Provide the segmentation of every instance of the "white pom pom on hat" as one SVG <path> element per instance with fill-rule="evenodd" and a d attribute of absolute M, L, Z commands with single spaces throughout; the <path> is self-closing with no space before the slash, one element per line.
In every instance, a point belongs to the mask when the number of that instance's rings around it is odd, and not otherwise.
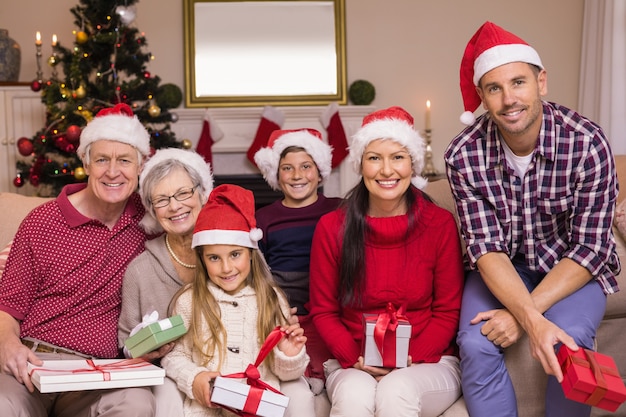
<path fill-rule="evenodd" d="M 460 119 L 463 124 L 470 125 L 475 122 L 474 112 L 481 105 L 481 99 L 475 89 L 484 74 L 499 66 L 514 62 L 524 62 L 535 65 L 543 69 L 543 65 L 537 51 L 530 46 L 523 40 L 517 36 L 488 21 L 480 27 L 467 44 L 460 66 L 460 87 L 465 110 Z"/>
<path fill-rule="evenodd" d="M 274 190 L 279 191 L 280 187 L 278 181 L 278 169 L 282 152 L 287 148 L 293 146 L 303 148 L 307 154 L 309 154 L 315 163 L 320 173 L 322 180 L 319 185 L 321 186 L 331 173 L 332 147 L 323 141 L 321 133 L 315 129 L 307 128 L 302 129 L 282 130 L 276 130 L 272 132 L 268 140 L 267 146 L 258 150 L 254 156 L 254 161 L 268 184 Z"/>
<path fill-rule="evenodd" d="M 263 234 L 262 230 L 256 227 L 254 194 L 249 190 L 232 184 L 224 184 L 215 187 L 211 193 L 207 202 L 201 211 L 197 219 L 192 240 L 192 249 L 198 246 L 219 244 L 228 245 L 234 245 L 258 249 L 258 241 L 262 239 Z"/>
<path fill-rule="evenodd" d="M 189 169 L 195 171 L 202 180 L 203 195 L 207 198 L 213 188 L 214 180 L 211 170 L 210 164 L 205 161 L 203 157 L 194 151 L 176 148 L 164 148 L 156 151 L 148 160 L 145 164 L 139 178 L 139 187 L 140 193 L 145 202 L 145 181 L 150 175 L 153 169 L 164 162 L 170 160 L 176 160 L 184 165 Z M 159 224 L 151 211 L 147 211 L 140 224 L 148 233 L 157 233 L 163 231 L 162 227 Z"/>
<path fill-rule="evenodd" d="M 98 140 L 108 140 L 120 142 L 128 144 L 136 148 L 142 155 L 147 156 L 150 154 L 150 135 L 129 106 L 124 103 L 119 103 L 113 107 L 100 110 L 97 114 L 83 129 L 81 133 L 79 146 L 77 150 L 77 155 L 83 160 L 88 145 Z"/>
<path fill-rule="evenodd" d="M 364 117 L 361 128 L 353 135 L 349 148 L 349 157 L 355 172 L 360 175 L 362 158 L 365 149 L 372 140 L 385 139 L 392 140 L 405 147 L 411 156 L 413 172 L 412 182 L 417 188 L 422 189 L 427 185 L 427 180 L 420 175 L 424 165 L 425 144 L 423 139 L 414 128 L 414 119 L 407 111 L 400 107 L 395 106 L 373 112 Z"/>

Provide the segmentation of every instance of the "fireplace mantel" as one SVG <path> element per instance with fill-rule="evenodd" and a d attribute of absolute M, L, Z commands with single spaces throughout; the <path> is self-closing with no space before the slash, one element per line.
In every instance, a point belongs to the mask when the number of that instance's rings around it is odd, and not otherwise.
<path fill-rule="evenodd" d="M 213 145 L 213 171 L 215 175 L 240 175 L 259 174 L 258 169 L 246 159 L 246 153 L 253 140 L 261 118 L 263 107 L 225 108 L 193 109 L 189 108 L 173 110 L 180 117 L 171 127 L 176 134 L 178 139 L 188 139 L 192 142 L 194 150 L 201 134 L 203 119 L 207 110 L 212 119 L 224 133 L 224 137 Z M 326 132 L 321 123 L 320 118 L 326 107 L 322 106 L 292 106 L 288 107 L 278 107 L 286 117 L 282 129 L 311 128 L 319 130 L 326 141 Z M 357 176 L 345 160 L 338 168 L 334 169 L 324 187 L 324 194 L 328 196 L 343 196 L 355 184 Z M 373 111 L 376 107 L 370 106 L 340 106 L 339 111 L 346 135 L 349 141 L 352 134 L 360 127 L 363 117 Z"/>

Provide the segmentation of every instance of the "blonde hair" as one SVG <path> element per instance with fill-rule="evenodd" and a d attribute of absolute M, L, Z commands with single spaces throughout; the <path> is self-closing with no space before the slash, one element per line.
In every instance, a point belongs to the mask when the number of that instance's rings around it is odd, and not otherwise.
<path fill-rule="evenodd" d="M 207 366 L 210 361 L 217 357 L 218 372 L 226 356 L 227 336 L 226 330 L 221 320 L 221 313 L 220 306 L 208 287 L 210 280 L 202 256 L 202 245 L 195 248 L 197 266 L 194 281 L 179 290 L 172 299 L 170 306 L 175 305 L 177 299 L 184 291 L 192 291 L 192 314 L 187 337 L 191 337 L 193 347 L 201 356 L 201 366 Z M 255 291 L 258 309 L 257 332 L 259 337 L 258 346 L 262 344 L 272 330 L 278 325 L 283 325 L 287 323 L 287 317 L 283 314 L 279 296 L 286 298 L 274 281 L 272 275 L 263 255 L 258 249 L 244 248 L 250 250 L 251 264 L 250 274 L 247 278 L 247 284 Z M 273 361 L 273 355 L 271 351 L 266 360 L 270 367 Z M 207 335 L 203 329 L 203 323 L 210 329 Z"/>

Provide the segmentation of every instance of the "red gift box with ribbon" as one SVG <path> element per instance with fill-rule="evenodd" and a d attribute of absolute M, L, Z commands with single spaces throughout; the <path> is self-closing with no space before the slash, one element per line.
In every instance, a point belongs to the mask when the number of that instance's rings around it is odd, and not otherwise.
<path fill-rule="evenodd" d="M 211 398 L 211 402 L 237 415 L 244 417 L 282 417 L 289 401 L 282 393 L 260 379 L 258 367 L 269 353 L 280 341 L 285 335 L 277 326 L 268 336 L 261 348 L 254 364 L 249 364 L 245 372 L 231 374 L 217 377 L 214 383 Z M 246 379 L 247 384 L 241 383 L 234 379 Z"/>
<path fill-rule="evenodd" d="M 577 351 L 573 351 L 563 344 L 557 354 L 564 378 L 562 382 L 562 386 L 566 398 L 613 412 L 626 400 L 626 388 L 613 359 L 609 356 L 581 348 Z"/>
<path fill-rule="evenodd" d="M 411 326 L 408 320 L 404 315 L 404 307 L 396 310 L 392 303 L 388 303 L 385 312 L 378 314 L 364 314 L 365 341 L 363 350 L 364 364 L 370 366 L 376 366 L 390 368 L 402 368 L 407 367 L 408 357 L 409 343 L 411 335 Z"/>

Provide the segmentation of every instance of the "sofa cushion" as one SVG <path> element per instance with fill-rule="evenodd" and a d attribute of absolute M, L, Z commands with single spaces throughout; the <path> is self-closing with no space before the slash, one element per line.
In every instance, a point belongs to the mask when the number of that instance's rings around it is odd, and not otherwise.
<path fill-rule="evenodd" d="M 25 196 L 14 193 L 0 193 L 0 207 L 5 208 L 0 216 L 0 248 L 4 248 L 8 242 L 12 240 L 23 218 L 34 208 L 51 199 L 50 198 L 32 197 Z"/>

